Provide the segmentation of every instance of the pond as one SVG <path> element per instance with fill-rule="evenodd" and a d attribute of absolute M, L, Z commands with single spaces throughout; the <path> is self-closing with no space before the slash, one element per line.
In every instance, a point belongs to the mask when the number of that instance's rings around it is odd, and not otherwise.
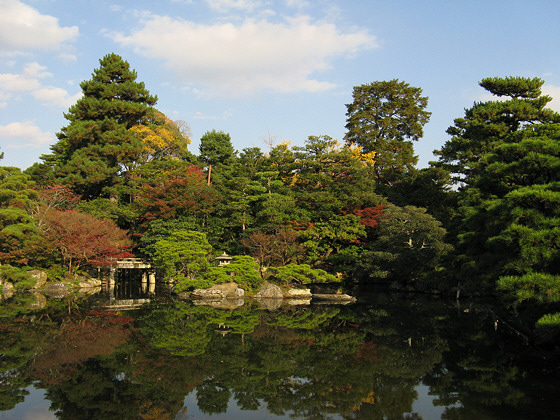
<path fill-rule="evenodd" d="M 219 307 L 179 299 L 139 287 L 123 285 L 85 297 L 43 298 L 25 292 L 0 301 L 0 419 L 401 419 L 547 419 L 559 417 L 558 359 L 553 351 L 526 343 L 507 323 L 497 317 L 490 305 L 472 301 L 450 301 L 405 294 L 372 294 L 346 305 L 271 303 L 249 299 L 224 302 Z"/>

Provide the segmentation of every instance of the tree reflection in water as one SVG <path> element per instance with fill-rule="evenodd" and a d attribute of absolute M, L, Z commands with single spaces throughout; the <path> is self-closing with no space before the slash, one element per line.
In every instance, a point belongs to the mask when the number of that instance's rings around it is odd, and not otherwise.
<path fill-rule="evenodd" d="M 0 354 L 0 413 L 7 413 L 18 404 L 25 404 L 26 389 L 32 384 L 44 391 L 57 418 L 150 419 L 189 418 L 189 411 L 230 418 L 250 412 L 268 417 L 283 416 L 296 418 L 395 419 L 422 418 L 422 413 L 414 412 L 420 384 L 427 389 L 445 419 L 474 419 L 552 418 L 558 411 L 557 390 L 554 353 L 528 346 L 504 329 L 495 327 L 495 317 L 488 307 L 473 305 L 466 307 L 431 299 L 421 299 L 410 296 L 382 295 L 347 306 L 316 305 L 301 307 L 284 306 L 272 312 L 249 300 L 239 309 L 219 309 L 178 300 L 167 303 L 155 303 L 134 311 L 110 312 L 90 308 L 89 302 L 50 300 L 43 309 L 31 309 L 27 295 L 18 295 L 2 302 Z"/>

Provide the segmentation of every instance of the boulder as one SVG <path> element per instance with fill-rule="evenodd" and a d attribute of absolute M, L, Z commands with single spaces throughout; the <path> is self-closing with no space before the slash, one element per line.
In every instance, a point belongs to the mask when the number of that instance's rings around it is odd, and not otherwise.
<path fill-rule="evenodd" d="M 35 282 L 34 286 L 31 288 L 37 289 L 42 287 L 46 284 L 47 278 L 47 274 L 45 271 L 34 269 L 35 270 L 31 270 L 27 273 Z"/>
<path fill-rule="evenodd" d="M 208 290 L 217 290 L 221 291 L 224 297 L 237 297 L 241 295 L 236 294 L 237 290 L 241 290 L 236 283 L 232 282 L 229 283 L 226 283 L 216 284 L 210 287 Z"/>
<path fill-rule="evenodd" d="M 196 289 L 191 293 L 191 297 L 199 299 L 203 299 L 220 300 L 225 297 L 224 293 L 220 290 L 218 289 L 210 288 L 208 289 Z"/>
<path fill-rule="evenodd" d="M 302 299 L 307 298 L 311 298 L 312 294 L 310 289 L 290 289 L 287 293 L 287 297 L 291 298 Z"/>
<path fill-rule="evenodd" d="M 13 283 L 4 281 L 2 288 L 2 293 L 5 299 L 6 298 L 7 299 L 12 297 L 14 294 L 14 287 Z"/>
<path fill-rule="evenodd" d="M 255 298 L 279 299 L 283 299 L 283 293 L 281 289 L 277 286 L 272 284 L 265 284 L 255 296 Z"/>

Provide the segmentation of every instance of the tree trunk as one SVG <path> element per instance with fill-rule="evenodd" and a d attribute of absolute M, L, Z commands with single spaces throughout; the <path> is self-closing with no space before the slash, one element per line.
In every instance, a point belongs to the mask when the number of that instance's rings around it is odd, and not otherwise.
<path fill-rule="evenodd" d="M 210 185 L 211 183 L 211 176 L 212 168 L 212 164 L 209 164 L 208 168 L 208 172 L 207 185 Z"/>

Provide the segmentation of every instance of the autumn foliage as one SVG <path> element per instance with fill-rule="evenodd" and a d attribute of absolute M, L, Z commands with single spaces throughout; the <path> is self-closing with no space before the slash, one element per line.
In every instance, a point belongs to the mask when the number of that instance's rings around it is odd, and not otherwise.
<path fill-rule="evenodd" d="M 201 169 L 193 165 L 193 166 L 162 170 L 145 176 L 145 181 L 142 176 L 138 177 L 141 184 L 139 195 L 136 199 L 136 204 L 142 209 L 143 219 L 149 221 L 156 219 L 166 219 L 173 218 L 187 214 L 192 214 L 200 211 L 204 212 L 205 208 L 211 207 L 217 199 L 214 191 L 208 187 Z"/>
<path fill-rule="evenodd" d="M 379 224 L 379 219 L 383 213 L 384 205 L 380 205 L 373 207 L 368 207 L 364 209 L 357 210 L 353 213 L 360 218 L 359 222 L 365 226 L 372 228 L 375 227 Z"/>
<path fill-rule="evenodd" d="M 53 209 L 47 209 L 40 216 L 46 235 L 61 254 L 64 261 L 68 268 L 69 272 L 73 272 L 81 265 L 85 263 L 99 265 L 109 265 L 116 259 L 131 256 L 127 250 L 132 244 L 125 231 L 117 227 L 113 221 L 105 219 L 98 219 L 90 215 L 72 210 L 64 211 Z"/>

